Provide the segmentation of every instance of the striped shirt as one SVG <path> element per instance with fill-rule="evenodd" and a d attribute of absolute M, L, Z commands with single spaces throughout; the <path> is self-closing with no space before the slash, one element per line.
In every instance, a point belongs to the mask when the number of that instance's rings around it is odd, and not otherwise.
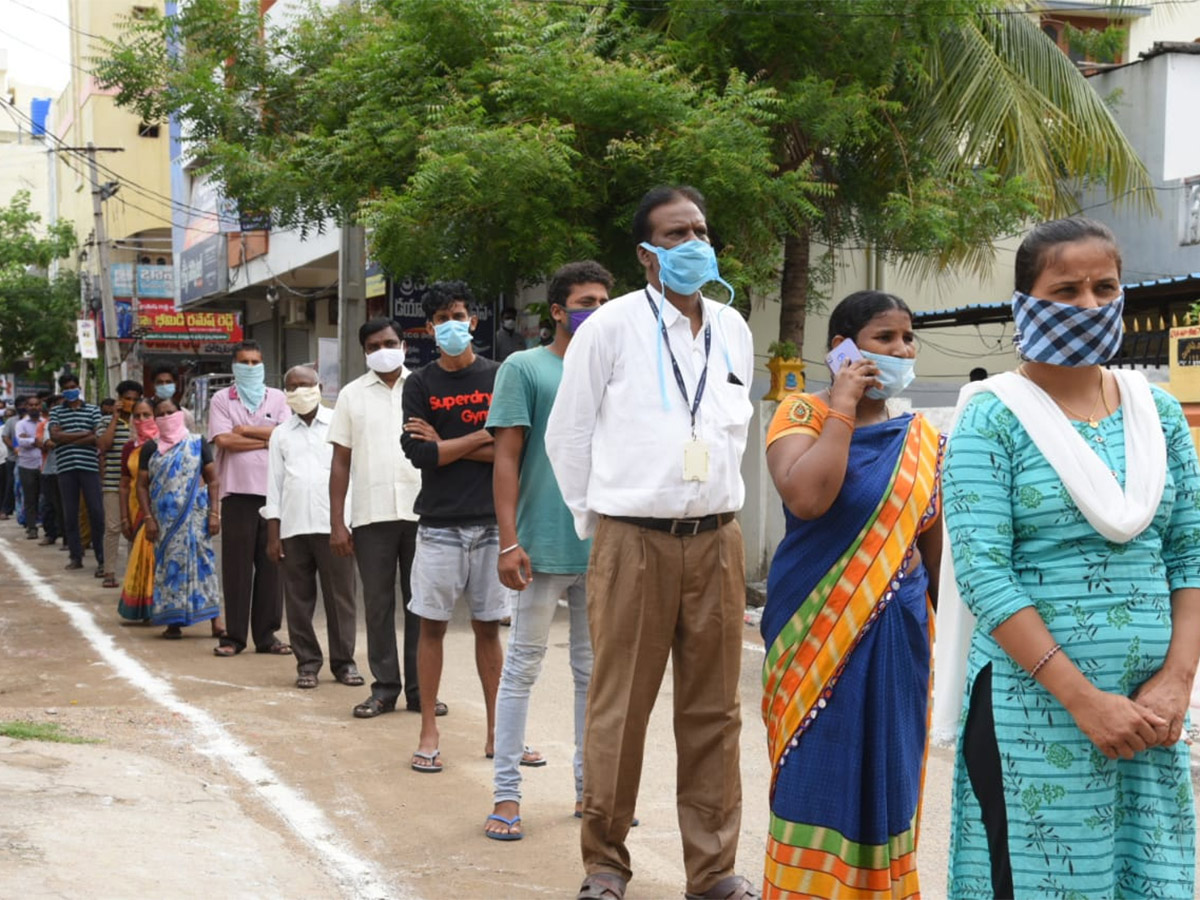
<path fill-rule="evenodd" d="M 104 456 L 104 463 L 102 485 L 102 490 L 108 492 L 118 492 L 120 483 L 122 459 L 122 450 L 131 437 L 130 423 L 118 417 L 112 445 Z M 96 430 L 97 438 L 107 430 L 111 416 L 104 416 Z"/>
<path fill-rule="evenodd" d="M 52 410 L 50 420 L 52 425 L 56 425 L 65 432 L 95 432 L 101 417 L 98 406 L 84 402 L 76 409 L 65 403 L 59 405 Z M 71 443 L 58 446 L 56 455 L 58 472 L 79 471 L 99 472 L 98 453 L 95 444 L 81 445 Z"/>

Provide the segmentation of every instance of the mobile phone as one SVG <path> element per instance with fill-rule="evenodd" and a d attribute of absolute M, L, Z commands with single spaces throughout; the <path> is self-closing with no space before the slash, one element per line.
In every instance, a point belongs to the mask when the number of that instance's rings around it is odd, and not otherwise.
<path fill-rule="evenodd" d="M 826 355 L 826 362 L 832 374 L 836 376 L 842 367 L 849 363 L 863 358 L 854 341 L 848 338 L 840 343 Z"/>

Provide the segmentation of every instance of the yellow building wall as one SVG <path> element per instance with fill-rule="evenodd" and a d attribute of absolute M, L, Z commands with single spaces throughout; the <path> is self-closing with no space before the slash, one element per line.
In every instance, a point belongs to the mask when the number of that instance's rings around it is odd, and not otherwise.
<path fill-rule="evenodd" d="M 121 240 L 170 227 L 170 167 L 167 123 L 159 123 L 158 137 L 139 136 L 140 119 L 136 114 L 117 108 L 110 93 L 101 91 L 84 71 L 90 66 L 89 59 L 102 54 L 98 43 L 93 37 L 115 37 L 120 19 L 133 14 L 135 3 L 119 0 L 70 0 L 71 58 L 76 67 L 70 83 L 55 102 L 52 112 L 54 133 L 68 147 L 84 147 L 90 141 L 98 147 L 121 148 L 121 152 L 99 152 L 100 182 L 117 181 L 123 184 L 116 195 L 105 202 L 106 227 L 110 239 Z M 82 244 L 94 229 L 92 197 L 86 156 L 63 152 L 57 166 L 59 214 L 74 223 Z M 151 255 L 169 252 L 169 243 L 157 243 L 146 251 Z M 138 0 L 136 6 L 163 9 L 162 0 Z M 113 261 L 121 261 L 133 253 L 113 252 Z"/>

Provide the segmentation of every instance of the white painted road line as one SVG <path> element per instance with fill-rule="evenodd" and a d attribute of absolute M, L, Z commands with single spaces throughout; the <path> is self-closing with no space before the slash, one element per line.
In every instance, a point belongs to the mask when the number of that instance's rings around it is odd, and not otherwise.
<path fill-rule="evenodd" d="M 407 900 L 416 896 L 408 891 L 400 891 L 381 880 L 372 863 L 354 854 L 341 842 L 334 827 L 321 809 L 297 790 L 281 782 L 275 772 L 248 747 L 235 738 L 208 712 L 184 701 L 177 695 L 169 681 L 153 673 L 123 649 L 97 623 L 91 612 L 79 604 L 61 598 L 45 580 L 15 552 L 7 540 L 0 538 L 0 554 L 40 600 L 59 609 L 105 662 L 119 675 L 157 704 L 187 720 L 198 735 L 197 752 L 224 762 L 275 811 L 296 836 L 315 850 L 328 873 L 339 883 L 347 897 L 374 900 Z"/>

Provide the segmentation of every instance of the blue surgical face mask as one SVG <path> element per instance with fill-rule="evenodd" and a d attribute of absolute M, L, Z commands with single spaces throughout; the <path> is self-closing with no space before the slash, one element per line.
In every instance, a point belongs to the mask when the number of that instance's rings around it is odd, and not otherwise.
<path fill-rule="evenodd" d="M 570 334 L 574 335 L 586 319 L 596 312 L 596 308 L 589 308 L 585 309 L 567 309 L 568 317 L 567 328 Z"/>
<path fill-rule="evenodd" d="M 74 402 L 80 399 L 81 395 L 81 391 L 78 387 L 74 389 L 67 389 L 62 392 L 63 399 L 68 402 Z"/>
<path fill-rule="evenodd" d="M 659 262 L 659 278 L 664 286 L 681 295 L 691 296 L 707 283 L 717 281 L 729 290 L 731 304 L 734 293 L 733 288 L 720 277 L 716 256 L 710 244 L 695 238 L 668 249 L 657 247 L 643 241 L 639 246 L 655 254 Z"/>
<path fill-rule="evenodd" d="M 442 352 L 449 356 L 458 356 L 464 352 L 471 343 L 471 334 L 469 322 L 457 320 L 449 320 L 434 326 L 435 340 Z"/>
<path fill-rule="evenodd" d="M 876 378 L 883 387 L 869 389 L 864 393 L 869 399 L 886 400 L 896 396 L 908 387 L 915 378 L 915 357 L 904 358 L 878 354 L 860 350 L 863 357 L 875 363 L 878 370 Z"/>
<path fill-rule="evenodd" d="M 170 399 L 174 397 L 176 389 L 174 383 L 165 383 L 155 385 L 155 393 L 158 398 L 163 399 Z"/>

